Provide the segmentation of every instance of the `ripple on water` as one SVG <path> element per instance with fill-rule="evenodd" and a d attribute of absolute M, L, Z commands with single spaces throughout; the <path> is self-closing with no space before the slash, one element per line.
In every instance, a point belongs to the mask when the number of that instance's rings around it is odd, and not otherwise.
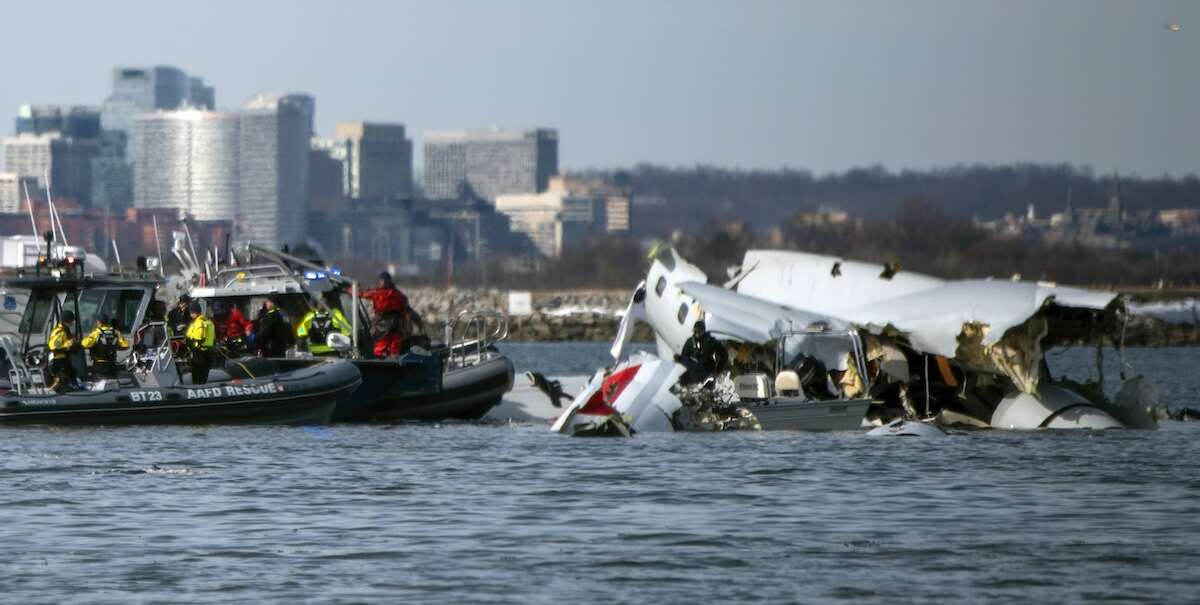
<path fill-rule="evenodd" d="M 793 434 L 653 435 L 626 441 L 570 440 L 535 426 L 339 426 L 316 430 L 275 427 L 151 428 L 52 431 L 35 428 L 4 432 L 0 509 L 9 512 L 0 534 L 8 555 L 0 565 L 1 600 L 15 602 L 452 602 L 459 603 L 930 602 L 1118 600 L 1128 602 L 1192 601 L 1200 567 L 1200 532 L 1190 520 L 1200 516 L 1200 483 L 1192 469 L 1200 454 L 1200 425 L 1174 423 L 1157 432 L 1071 433 L 960 432 L 938 442 L 866 439 L 859 433 L 816 435 Z M 1187 376 L 1200 376 L 1199 355 L 1160 358 L 1188 365 Z M 606 346 L 567 354 L 597 362 Z M 522 363 L 540 361 L 553 346 L 533 350 Z M 1194 402 L 1194 386 L 1171 395 Z"/>

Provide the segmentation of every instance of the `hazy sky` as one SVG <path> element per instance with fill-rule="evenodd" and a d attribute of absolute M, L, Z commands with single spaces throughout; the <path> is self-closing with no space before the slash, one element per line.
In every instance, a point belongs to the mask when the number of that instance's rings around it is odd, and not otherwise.
<path fill-rule="evenodd" d="M 5 8 L 14 20 L 0 35 L 7 75 L 0 91 L 1 132 L 8 134 L 19 103 L 100 103 L 108 93 L 113 65 L 172 64 L 217 86 L 218 105 L 232 108 L 257 92 L 304 91 L 317 97 L 317 131 L 328 134 L 337 120 L 366 119 L 404 122 L 420 145 L 423 130 L 471 127 L 558 127 L 561 165 L 565 168 L 628 166 L 643 161 L 673 165 L 711 164 L 763 168 L 787 166 L 822 172 L 878 162 L 892 169 L 979 162 L 1042 161 L 1076 163 L 1146 175 L 1200 173 L 1200 1 L 847 1 L 811 2 L 543 1 L 423 2 L 204 0 L 188 2 L 46 2 Z M 1179 22 L 1182 32 L 1167 31 L 1167 22 Z"/>

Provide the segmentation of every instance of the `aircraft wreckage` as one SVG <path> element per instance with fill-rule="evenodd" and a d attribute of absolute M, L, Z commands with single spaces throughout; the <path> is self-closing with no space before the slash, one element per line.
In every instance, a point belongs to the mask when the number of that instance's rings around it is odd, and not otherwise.
<path fill-rule="evenodd" d="M 711 285 L 706 274 L 666 246 L 653 252 L 647 278 L 635 290 L 612 350 L 615 365 L 598 371 L 552 426 L 553 430 L 572 435 L 626 435 L 647 431 L 758 429 L 840 430 L 876 426 L 872 434 L 941 434 L 940 426 L 1007 429 L 1156 428 L 1147 410 L 1155 394 L 1143 377 L 1125 378 L 1122 359 L 1122 386 L 1111 398 L 1104 393 L 1102 353 L 1106 344 L 1121 350 L 1127 311 L 1119 295 L 1043 283 L 986 279 L 946 280 L 881 265 L 799 252 L 750 250 L 725 285 Z M 690 360 L 680 355 L 696 321 L 701 319 L 726 352 L 727 365 L 717 374 L 697 381 Z M 1050 348 L 1078 345 L 1096 346 L 1098 379 L 1086 383 L 1052 376 L 1044 355 Z M 655 333 L 657 354 L 625 355 L 634 327 L 637 322 L 647 323 Z"/>

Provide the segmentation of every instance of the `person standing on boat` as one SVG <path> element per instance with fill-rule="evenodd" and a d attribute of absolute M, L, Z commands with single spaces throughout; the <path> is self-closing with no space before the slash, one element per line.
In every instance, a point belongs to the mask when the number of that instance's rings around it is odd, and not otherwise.
<path fill-rule="evenodd" d="M 191 322 L 190 310 L 189 308 L 191 300 L 189 294 L 181 294 L 174 307 L 167 313 L 166 320 L 166 325 L 168 336 L 172 341 L 177 354 L 181 353 L 181 349 L 185 344 L 185 337 L 186 331 Z"/>
<path fill-rule="evenodd" d="M 186 340 L 191 360 L 192 384 L 205 384 L 213 362 L 213 351 L 216 341 L 216 333 L 215 326 L 211 320 L 204 315 L 200 303 L 191 302 L 189 309 L 192 320 L 186 331 Z"/>
<path fill-rule="evenodd" d="M 129 344 L 123 335 L 112 325 L 109 317 L 101 315 L 93 330 L 82 339 L 81 343 L 84 349 L 90 349 L 93 363 L 92 370 L 96 376 L 104 378 L 117 378 L 117 366 L 116 361 L 117 351 L 128 348 Z"/>
<path fill-rule="evenodd" d="M 257 325 L 255 339 L 259 351 L 263 357 L 285 357 L 292 340 L 292 330 L 290 322 L 283 311 L 279 308 L 276 300 L 272 297 L 266 300 L 256 320 Z"/>
<path fill-rule="evenodd" d="M 245 350 L 246 346 L 246 337 L 254 331 L 253 324 L 246 318 L 235 303 L 224 303 L 216 300 L 213 304 L 213 318 L 216 324 L 218 341 L 229 356 L 240 356 Z"/>
<path fill-rule="evenodd" d="M 51 355 L 50 366 L 51 374 L 54 379 L 49 387 L 55 390 L 61 392 L 74 385 L 77 378 L 70 357 L 70 352 L 76 345 L 76 338 L 74 330 L 75 316 L 71 310 L 64 310 L 61 314 L 61 319 L 52 329 L 47 342 L 47 347 Z"/>
<path fill-rule="evenodd" d="M 374 356 L 381 357 L 397 356 L 401 353 L 405 338 L 411 333 L 410 325 L 412 318 L 407 298 L 395 285 L 389 272 L 382 272 L 379 276 L 377 287 L 363 291 L 359 296 L 371 301 L 375 315 L 370 334 L 375 339 Z"/>
<path fill-rule="evenodd" d="M 728 357 L 723 345 L 706 330 L 706 323 L 702 320 L 698 320 L 693 325 L 693 336 L 686 340 L 680 354 L 675 356 L 675 360 L 687 367 L 687 372 L 681 379 L 682 384 L 692 384 L 700 382 L 724 370 L 728 365 Z"/>
<path fill-rule="evenodd" d="M 337 352 L 327 344 L 328 335 L 332 333 L 341 333 L 349 338 L 352 334 L 352 327 L 340 310 L 336 309 L 330 310 L 323 306 L 317 309 L 310 310 L 301 320 L 296 330 L 296 335 L 298 342 L 307 345 L 308 351 L 314 355 L 329 355 Z"/>

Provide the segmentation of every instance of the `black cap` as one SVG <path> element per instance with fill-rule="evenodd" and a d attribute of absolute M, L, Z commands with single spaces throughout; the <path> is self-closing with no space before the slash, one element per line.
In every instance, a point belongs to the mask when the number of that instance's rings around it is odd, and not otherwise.
<path fill-rule="evenodd" d="M 75 321 L 75 315 L 72 311 L 68 310 L 64 310 L 61 316 L 63 323 L 70 323 Z"/>
<path fill-rule="evenodd" d="M 693 331 L 698 330 L 696 329 L 702 330 L 706 330 L 706 325 L 704 320 L 697 320 L 693 325 Z"/>
<path fill-rule="evenodd" d="M 178 303 L 185 303 L 190 301 L 191 299 L 190 295 L 186 293 L 184 293 L 179 296 Z"/>
<path fill-rule="evenodd" d="M 189 311 L 193 313 L 198 313 L 198 314 L 203 312 L 201 304 L 198 302 L 191 302 L 189 306 Z"/>
<path fill-rule="evenodd" d="M 378 278 L 383 281 L 387 283 L 393 283 L 392 275 L 388 272 L 384 271 L 379 274 Z"/>

